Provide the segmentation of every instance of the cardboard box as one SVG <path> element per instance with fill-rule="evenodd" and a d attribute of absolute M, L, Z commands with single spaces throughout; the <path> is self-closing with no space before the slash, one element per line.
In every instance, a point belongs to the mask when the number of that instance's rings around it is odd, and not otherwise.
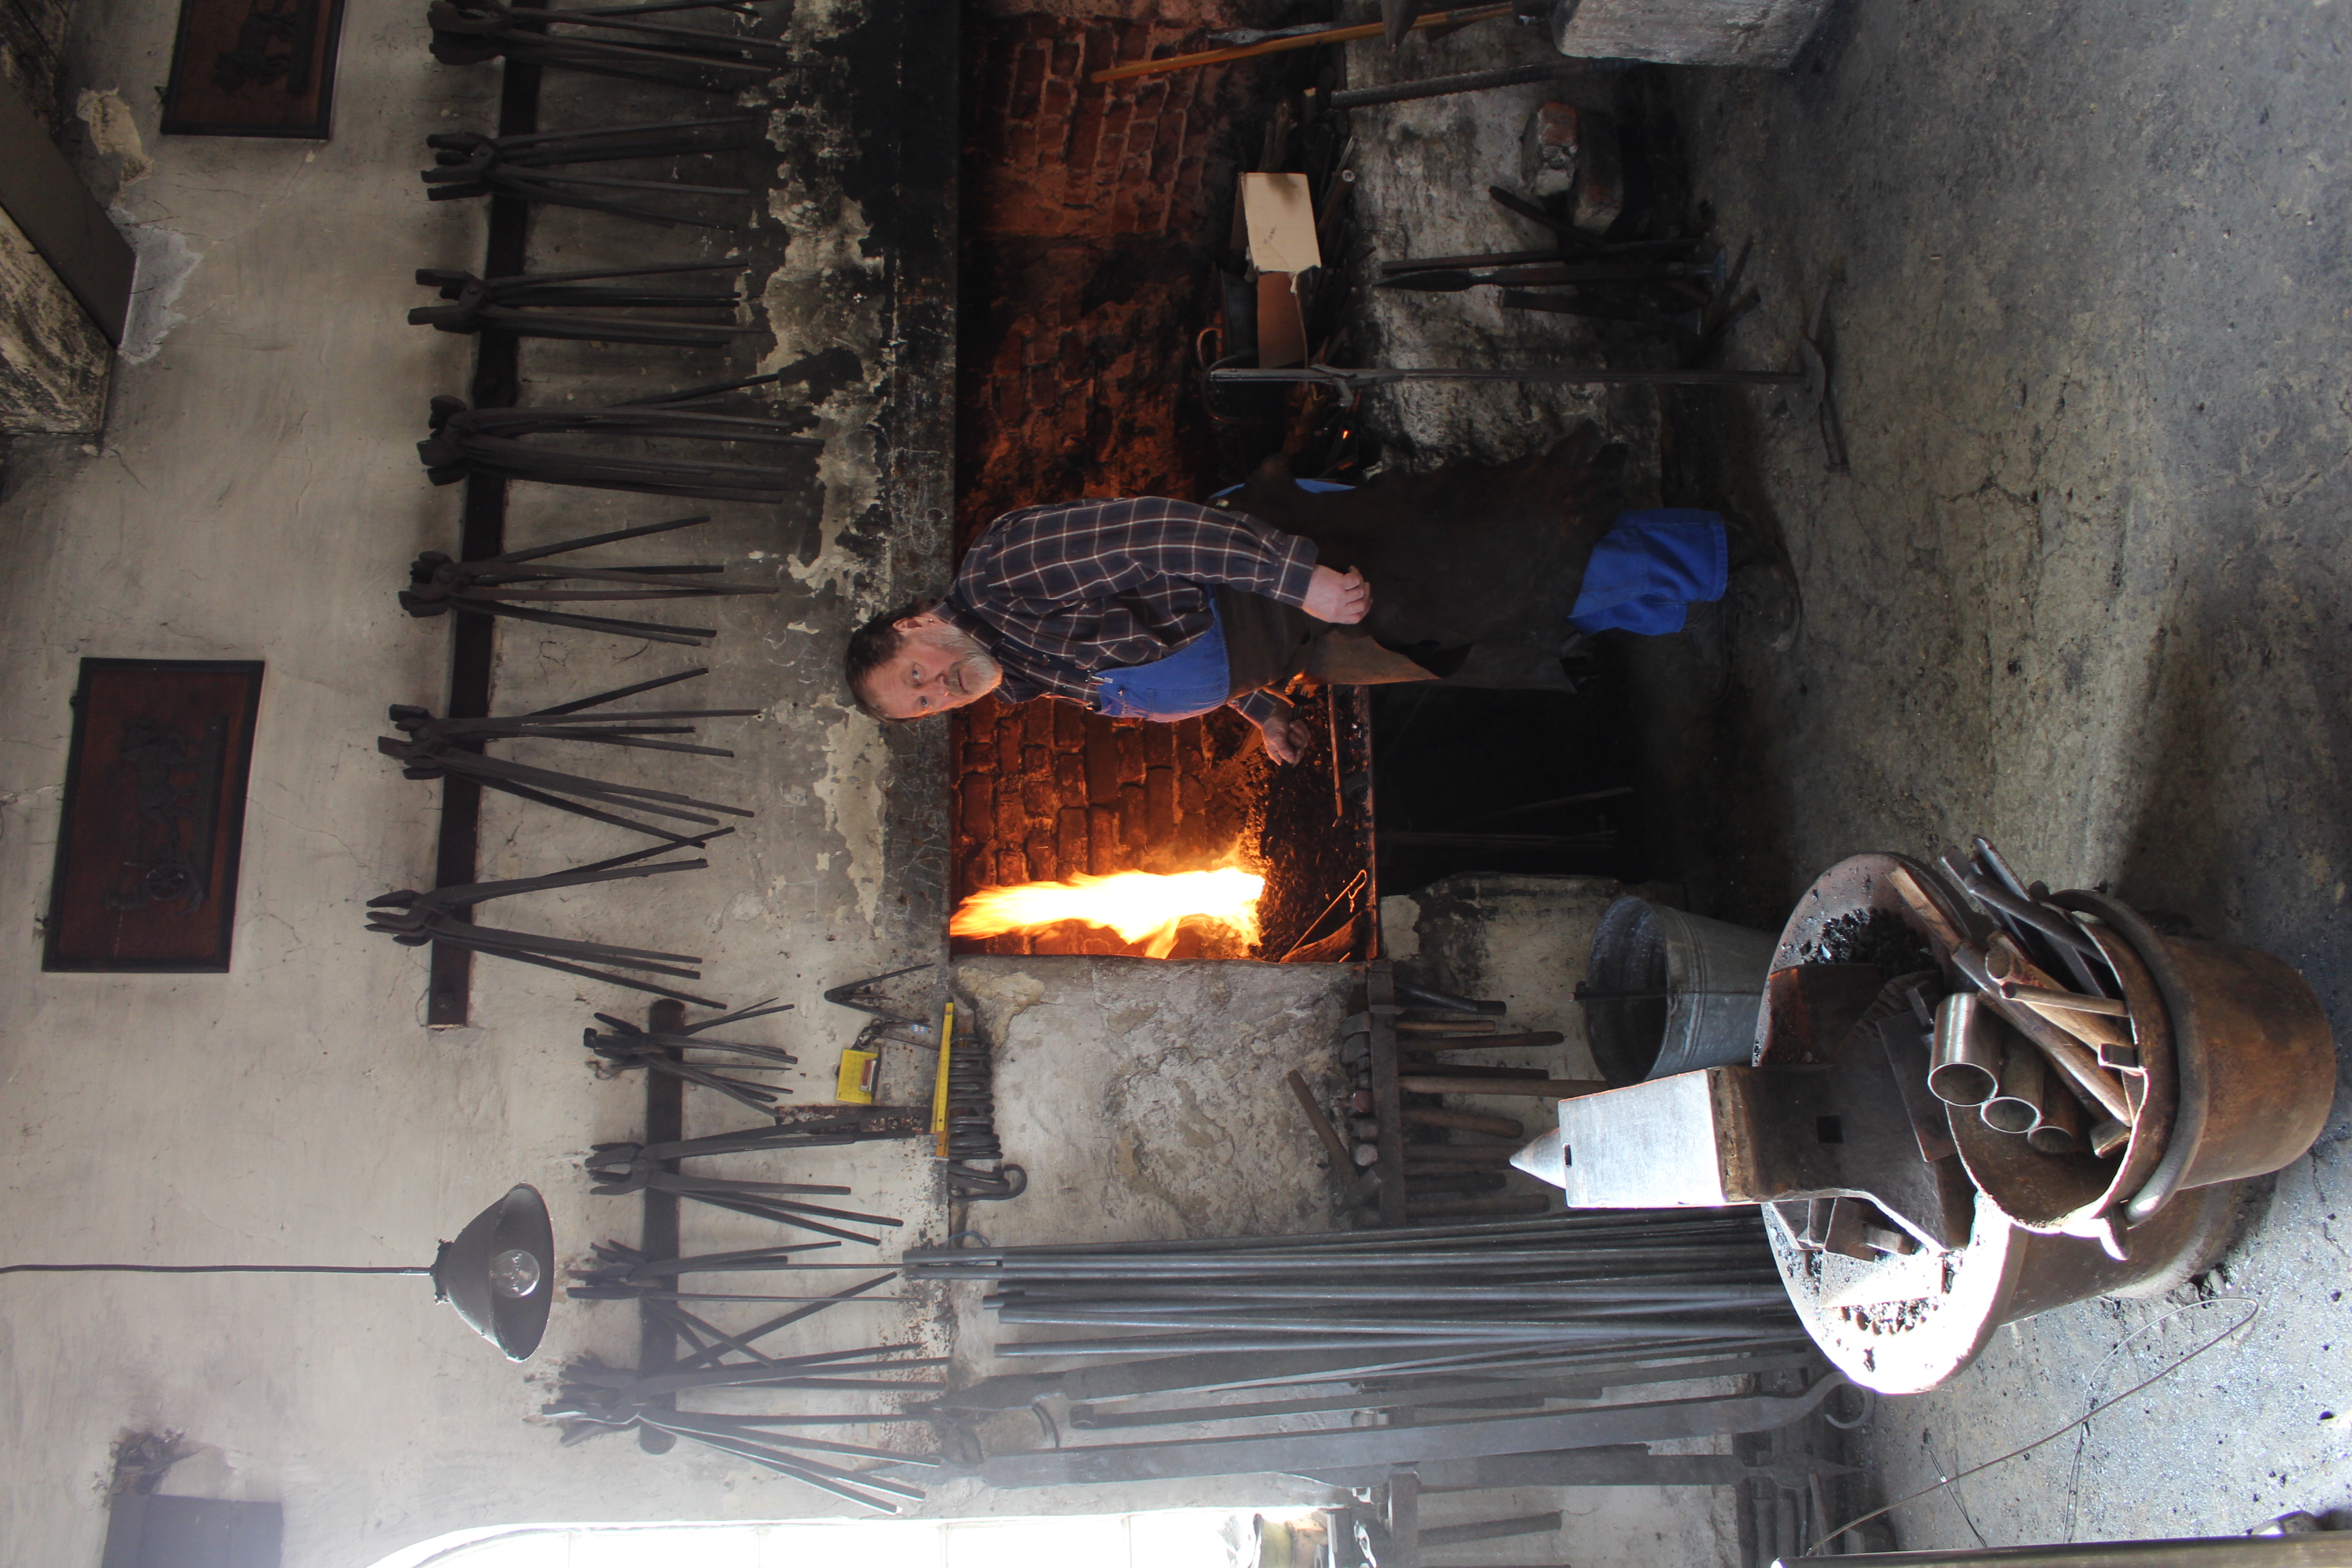
<path fill-rule="evenodd" d="M 1296 274 L 1321 265 L 1313 201 L 1307 176 L 1297 174 L 1251 174 L 1243 175 L 1242 197 L 1250 260 L 1260 271 Z"/>
<path fill-rule="evenodd" d="M 1303 364 L 1308 355 L 1305 322 L 1293 273 L 1263 270 L 1256 280 L 1257 297 L 1256 320 L 1257 363 L 1260 368 L 1277 368 Z"/>

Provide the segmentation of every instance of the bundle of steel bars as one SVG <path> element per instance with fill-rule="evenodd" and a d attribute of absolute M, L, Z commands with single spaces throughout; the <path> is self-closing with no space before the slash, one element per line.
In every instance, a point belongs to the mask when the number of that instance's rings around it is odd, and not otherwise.
<path fill-rule="evenodd" d="M 1361 1367 L 1411 1362 L 1496 1370 L 1572 1364 L 1594 1354 L 1724 1352 L 1801 1339 L 1754 1212 L 1679 1211 L 1595 1214 L 1477 1226 L 1212 1241 L 915 1250 L 904 1259 L 909 1279 L 982 1281 L 1003 1326 L 1090 1330 L 1089 1338 L 1025 1339 L 996 1345 L 1000 1357 L 1086 1357 L 1324 1351 L 1360 1353 Z"/>

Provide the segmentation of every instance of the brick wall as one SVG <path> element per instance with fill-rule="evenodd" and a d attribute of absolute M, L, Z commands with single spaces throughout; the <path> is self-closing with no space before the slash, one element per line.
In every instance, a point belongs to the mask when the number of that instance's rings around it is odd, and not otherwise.
<path fill-rule="evenodd" d="M 963 162 L 964 278 L 960 314 L 959 522 L 966 538 L 1001 510 L 1042 499 L 1192 489 L 1208 468 L 1208 433 L 1194 404 L 1192 341 L 1213 318 L 1213 257 L 1229 226 L 1239 146 L 1265 79 L 1255 70 L 1213 68 L 1097 86 L 1085 78 L 1105 65 L 1197 47 L 1203 27 L 1150 10 L 1135 17 L 1076 18 L 1038 15 L 976 19 L 971 29 Z"/>
<path fill-rule="evenodd" d="M 1107 720 L 1067 703 L 1044 700 L 1014 706 L 991 700 L 958 711 L 960 772 L 954 835 L 959 896 L 982 887 L 1128 870 L 1164 872 L 1207 868 L 1244 843 L 1257 796 L 1255 779 L 1263 763 L 1252 727 L 1227 710 L 1174 724 Z M 1012 935 L 968 944 L 974 952 L 1116 952 L 1134 951 L 1107 930 L 1066 924 L 1027 936 Z M 1175 956 L 1199 956 L 1202 933 L 1190 932 Z"/>
<path fill-rule="evenodd" d="M 1153 7 L 1126 17 L 985 14 L 967 18 L 958 451 L 960 538 L 967 540 L 1004 510 L 1042 501 L 1120 494 L 1201 495 L 1212 466 L 1209 434 L 1197 407 L 1192 340 L 1214 319 L 1214 258 L 1228 227 L 1244 138 L 1255 135 L 1263 73 L 1214 68 L 1097 87 L 1084 79 L 1105 65 L 1196 48 L 1205 29 L 1251 18 L 1223 5 Z M 1013 707 L 988 700 L 955 715 L 959 767 L 953 847 L 956 891 L 1090 872 L 1197 869 L 1234 847 L 1264 765 L 1252 728 L 1229 711 L 1174 726 L 1107 721 L 1059 701 Z M 1110 932 L 1075 926 L 964 945 L 998 952 L 1129 952 Z"/>

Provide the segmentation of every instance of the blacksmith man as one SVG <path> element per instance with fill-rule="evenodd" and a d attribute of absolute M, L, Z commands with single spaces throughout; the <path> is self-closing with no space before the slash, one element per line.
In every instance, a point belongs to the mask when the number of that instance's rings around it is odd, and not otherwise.
<path fill-rule="evenodd" d="M 1472 685 L 1527 685 L 1508 672 L 1528 655 L 1556 659 L 1567 626 L 1582 635 L 1612 628 L 1658 636 L 1682 630 L 1686 605 L 1722 599 L 1728 586 L 1777 648 L 1788 646 L 1797 624 L 1793 577 L 1779 555 L 1711 511 L 1622 511 L 1617 500 L 1625 451 L 1586 425 L 1543 455 L 1496 468 L 1463 464 L 1339 493 L 1315 493 L 1268 469 L 1221 506 L 1151 497 L 1029 507 L 998 517 L 968 551 L 944 599 L 915 601 L 871 619 L 850 638 L 845 672 L 859 707 L 877 718 L 907 721 L 945 712 L 992 692 L 1012 702 L 1053 696 L 1111 716 L 1174 721 L 1230 704 L 1258 727 L 1273 759 L 1293 762 L 1307 743 L 1305 730 L 1276 690 L 1297 674 L 1345 685 L 1444 678 Z"/>

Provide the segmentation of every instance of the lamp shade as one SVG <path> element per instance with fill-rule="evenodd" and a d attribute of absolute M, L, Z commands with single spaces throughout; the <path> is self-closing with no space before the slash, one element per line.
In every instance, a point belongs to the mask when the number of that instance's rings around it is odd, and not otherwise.
<path fill-rule="evenodd" d="M 454 1242 L 442 1243 L 431 1271 L 436 1300 L 446 1300 L 471 1327 L 516 1362 L 527 1360 L 540 1344 L 547 1323 L 555 1279 L 551 1221 L 542 1196 L 532 1186 L 519 1184 L 469 1222 Z"/>

